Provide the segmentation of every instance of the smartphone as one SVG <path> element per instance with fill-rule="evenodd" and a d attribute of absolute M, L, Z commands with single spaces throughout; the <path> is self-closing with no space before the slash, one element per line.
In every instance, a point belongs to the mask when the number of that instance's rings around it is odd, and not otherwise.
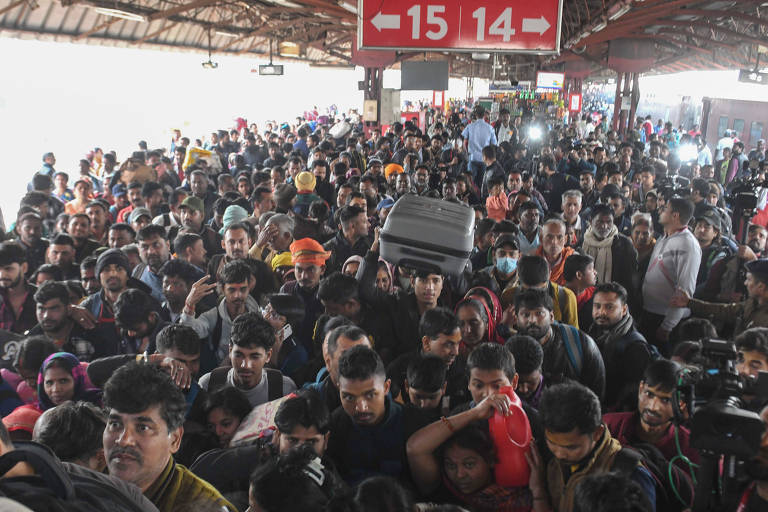
<path fill-rule="evenodd" d="M 279 330 L 277 334 L 278 339 L 282 342 L 284 341 L 292 335 L 292 329 L 290 324 L 287 324 Z"/>

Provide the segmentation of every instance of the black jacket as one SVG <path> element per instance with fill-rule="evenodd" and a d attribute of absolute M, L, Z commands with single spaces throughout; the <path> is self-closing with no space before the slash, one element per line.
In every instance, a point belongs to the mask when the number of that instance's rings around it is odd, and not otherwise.
<path fill-rule="evenodd" d="M 611 279 L 625 287 L 630 297 L 636 295 L 634 285 L 636 281 L 635 277 L 638 271 L 638 256 L 637 251 L 633 245 L 631 239 L 620 233 L 614 237 L 611 248 L 612 262 L 612 268 Z"/>
<path fill-rule="evenodd" d="M 635 327 L 631 317 L 628 320 L 632 326 L 623 334 L 604 335 L 595 323 L 590 331 L 599 347 L 605 364 L 606 384 L 605 405 L 609 410 L 620 411 L 636 410 L 637 400 L 637 387 L 642 378 L 646 368 L 652 359 L 651 350 L 643 335 Z"/>
<path fill-rule="evenodd" d="M 419 326 L 420 314 L 414 292 L 407 293 L 399 289 L 394 295 L 386 293 L 376 287 L 376 276 L 378 268 L 378 253 L 368 251 L 358 271 L 360 298 L 382 317 L 386 318 L 393 326 L 395 339 L 393 350 L 395 357 L 407 353 L 414 353 L 418 351 L 420 346 Z"/>
<path fill-rule="evenodd" d="M 332 253 L 326 263 L 326 273 L 329 274 L 336 271 L 340 271 L 343 264 L 349 257 L 354 255 L 361 256 L 365 256 L 371 245 L 371 241 L 366 237 L 359 238 L 352 247 L 349 242 L 344 236 L 341 230 L 334 237 L 323 245 L 324 249 Z"/>

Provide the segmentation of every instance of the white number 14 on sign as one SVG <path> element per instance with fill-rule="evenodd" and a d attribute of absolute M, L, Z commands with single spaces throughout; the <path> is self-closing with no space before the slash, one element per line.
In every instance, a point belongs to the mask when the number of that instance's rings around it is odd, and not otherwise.
<path fill-rule="evenodd" d="M 498 18 L 493 22 L 488 31 L 488 35 L 499 35 L 503 37 L 504 42 L 509 42 L 515 31 L 512 27 L 512 8 L 506 8 Z M 474 11 L 472 16 L 477 20 L 477 41 L 484 41 L 486 30 L 486 7 L 481 7 Z"/>

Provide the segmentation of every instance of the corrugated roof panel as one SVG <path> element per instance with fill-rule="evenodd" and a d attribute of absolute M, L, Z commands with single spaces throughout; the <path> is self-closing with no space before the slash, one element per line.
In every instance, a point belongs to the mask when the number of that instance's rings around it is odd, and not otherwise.
<path fill-rule="evenodd" d="M 82 20 L 86 15 L 87 13 L 85 8 L 78 6 L 66 9 L 66 13 L 63 17 L 60 29 L 61 32 L 71 33 L 75 33 Z"/>
<path fill-rule="evenodd" d="M 48 9 L 43 7 L 42 5 L 38 5 L 38 7 L 34 9 L 28 8 L 23 21 L 22 22 L 23 26 L 30 29 L 37 30 L 44 28 L 44 23 Z"/>
<path fill-rule="evenodd" d="M 181 32 L 184 28 L 184 24 L 177 24 L 171 29 L 158 35 L 156 39 L 164 43 L 170 43 L 176 40 Z"/>

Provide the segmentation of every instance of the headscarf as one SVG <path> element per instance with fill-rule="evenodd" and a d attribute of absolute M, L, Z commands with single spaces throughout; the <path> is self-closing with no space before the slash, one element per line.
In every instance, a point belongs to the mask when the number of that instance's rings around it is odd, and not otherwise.
<path fill-rule="evenodd" d="M 503 309 L 499 299 L 495 293 L 486 287 L 473 287 L 465 293 L 465 298 L 476 298 L 481 300 L 486 306 L 490 312 L 489 318 L 492 318 L 495 326 L 503 322 Z"/>
<path fill-rule="evenodd" d="M 353 262 L 357 262 L 359 264 L 357 265 L 362 265 L 363 259 L 363 257 L 358 255 L 352 255 L 346 260 L 342 266 L 342 273 L 343 273 L 349 263 Z"/>
<path fill-rule="evenodd" d="M 496 332 L 496 322 L 494 321 L 492 313 L 482 297 L 478 296 L 472 296 L 461 299 L 456 305 L 454 309 L 454 314 L 458 315 L 459 309 L 465 306 L 476 308 L 475 303 L 480 305 L 483 309 L 484 315 L 487 320 L 485 333 L 483 337 L 478 343 L 489 342 L 495 342 L 503 345 L 504 341 Z M 475 347 L 471 347 L 462 340 L 460 346 L 460 354 L 467 355 Z"/>
<path fill-rule="evenodd" d="M 57 352 L 47 357 L 43 363 L 38 374 L 38 380 L 37 387 L 39 408 L 44 411 L 55 406 L 45 391 L 44 384 L 44 380 L 45 372 L 51 367 L 54 362 L 63 363 L 64 367 L 72 376 L 74 380 L 74 392 L 72 401 L 85 401 L 96 403 L 100 402 L 101 391 L 94 388 L 87 388 L 86 379 L 86 372 L 76 356 L 67 352 Z"/>
<path fill-rule="evenodd" d="M 388 289 L 383 291 L 389 294 L 395 293 L 395 283 L 394 268 L 392 264 L 386 261 L 380 257 L 378 261 L 384 264 L 384 267 L 389 275 L 390 279 L 390 285 Z"/>
<path fill-rule="evenodd" d="M 290 250 L 293 264 L 300 263 L 309 263 L 315 265 L 321 266 L 325 265 L 326 261 L 330 256 L 330 252 L 325 251 L 322 245 L 314 239 L 307 238 L 294 241 L 290 246 Z"/>

